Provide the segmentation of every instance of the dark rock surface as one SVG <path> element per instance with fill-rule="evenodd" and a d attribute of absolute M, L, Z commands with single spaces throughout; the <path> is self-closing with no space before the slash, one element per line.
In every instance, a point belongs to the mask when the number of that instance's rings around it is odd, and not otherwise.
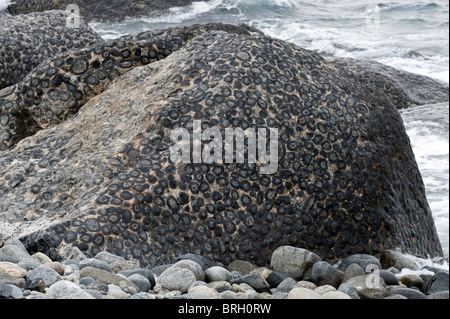
<path fill-rule="evenodd" d="M 191 4 L 193 0 L 104 0 L 98 0 L 94 1 L 90 0 L 16 0 L 8 8 L 9 12 L 14 15 L 41 11 L 54 10 L 65 10 L 68 5 L 74 4 L 78 6 L 80 10 L 80 15 L 89 22 L 119 22 L 128 17 L 150 16 L 167 10 L 172 7 L 183 6 Z"/>
<path fill-rule="evenodd" d="M 63 11 L 50 11 L 52 12 L 34 13 L 26 15 L 10 16 L 1 17 L 0 22 L 0 90 L 23 80 L 27 74 L 42 62 L 59 54 L 74 50 L 81 49 L 94 44 L 99 44 L 103 41 L 100 36 L 81 20 L 77 28 L 68 28 L 66 25 L 67 13 Z"/>
<path fill-rule="evenodd" d="M 23 106 L 33 78 L 48 77 L 47 71 L 52 69 L 53 90 L 44 91 L 42 104 L 46 98 L 62 110 L 49 103 L 49 121 L 32 107 L 27 113 L 44 122 L 32 133 L 18 138 L 16 144 L 0 153 L 1 238 L 20 237 L 29 251 L 42 251 L 54 259 L 62 258 L 66 246 L 76 246 L 90 257 L 105 249 L 124 258 L 140 260 L 142 266 L 174 262 L 178 255 L 190 253 L 198 254 L 226 264 L 237 258 L 259 265 L 267 264 L 274 249 L 282 244 L 314 250 L 325 262 L 355 254 L 379 254 L 382 249 L 401 248 L 412 254 L 439 256 L 442 252 L 425 194 L 424 186 L 395 100 L 398 95 L 366 82 L 358 75 L 326 61 L 319 55 L 288 43 L 258 34 L 250 34 L 246 28 L 213 25 L 144 33 L 57 57 L 43 63 L 18 86 L 0 91 L 0 98 Z M 277 171 L 271 175 L 260 174 L 261 163 L 207 164 L 174 163 L 170 160 L 171 130 L 184 127 L 192 134 L 193 120 L 201 120 L 204 128 L 217 128 L 223 133 L 226 128 L 277 128 L 279 137 Z M 59 104 L 58 90 L 80 94 L 87 98 L 78 104 Z M 23 114 L 2 110 L 9 118 L 24 119 Z M 151 61 L 151 48 L 164 55 Z M 108 79 L 108 69 L 118 76 Z M 81 89 L 70 91 L 75 82 Z M 57 60 L 68 64 L 56 67 Z M 103 79 L 93 73 L 103 71 Z M 130 70 L 121 73 L 117 66 Z"/>

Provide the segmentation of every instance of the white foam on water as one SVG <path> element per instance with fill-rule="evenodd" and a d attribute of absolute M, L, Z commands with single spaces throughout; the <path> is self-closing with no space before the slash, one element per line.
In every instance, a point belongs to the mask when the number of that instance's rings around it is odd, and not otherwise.
<path fill-rule="evenodd" d="M 8 6 L 14 2 L 11 0 L 0 0 L 0 12 L 5 11 Z"/>

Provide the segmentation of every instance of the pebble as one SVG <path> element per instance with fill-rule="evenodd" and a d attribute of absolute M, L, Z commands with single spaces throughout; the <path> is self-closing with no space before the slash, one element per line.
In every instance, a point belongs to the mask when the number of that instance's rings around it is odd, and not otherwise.
<path fill-rule="evenodd" d="M 388 292 L 384 280 L 379 276 L 375 274 L 370 274 L 366 275 L 363 275 L 351 278 L 345 283 L 354 287 L 357 291 L 359 296 L 363 299 L 382 299 L 388 295 Z"/>
<path fill-rule="evenodd" d="M 322 299 L 322 296 L 318 293 L 313 290 L 312 290 L 305 288 L 299 288 L 299 287 L 291 290 L 288 294 L 287 299 Z"/>
<path fill-rule="evenodd" d="M 438 271 L 428 283 L 424 293 L 426 293 L 431 295 L 437 292 L 448 291 L 449 289 L 449 272 L 445 271 Z"/>
<path fill-rule="evenodd" d="M 351 278 L 358 276 L 364 275 L 365 273 L 365 272 L 358 264 L 354 263 L 351 263 L 344 272 L 343 279 L 342 277 L 342 282 L 344 283 Z"/>
<path fill-rule="evenodd" d="M 367 274 L 361 267 L 374 260 L 367 256 L 357 255 L 334 265 L 316 258 L 314 253 L 303 249 L 286 246 L 281 247 L 272 259 L 270 268 L 261 267 L 242 260 L 236 260 L 225 267 L 220 264 L 213 264 L 211 260 L 195 254 L 188 254 L 180 256 L 175 264 L 164 265 L 150 269 L 142 268 L 133 261 L 130 261 L 103 251 L 92 258 L 86 256 L 76 248 L 67 252 L 68 259 L 59 262 L 53 261 L 47 256 L 41 253 L 30 255 L 17 241 L 11 241 L 1 248 L 2 253 L 1 258 L 15 261 L 0 261 L 0 298 L 17 299 L 234 299 L 371 299 L 448 299 L 448 272 L 437 268 L 436 273 L 400 275 L 397 268 L 384 269 Z M 279 258 L 287 262 L 287 266 L 281 265 Z"/>
<path fill-rule="evenodd" d="M 2 283 L 0 283 L 0 299 L 22 299 L 23 297 L 23 293 L 21 289 L 16 286 L 12 284 Z"/>
<path fill-rule="evenodd" d="M 337 289 L 332 286 L 328 285 L 323 285 L 325 286 L 320 286 L 313 290 L 316 292 L 320 294 L 321 295 L 325 294 L 325 293 L 337 291 L 335 290 Z"/>
<path fill-rule="evenodd" d="M 266 279 L 266 280 L 271 287 L 276 287 L 284 280 L 292 277 L 290 277 L 284 273 L 276 271 L 272 271 L 274 272 L 270 273 Z"/>
<path fill-rule="evenodd" d="M 26 276 L 27 272 L 26 270 L 14 263 L 8 262 L 0 262 L 0 272 L 3 272 L 8 274 L 12 276 L 17 279 L 19 278 L 23 278 Z"/>
<path fill-rule="evenodd" d="M 220 293 L 223 292 L 230 290 L 231 292 L 232 286 L 229 282 L 225 281 L 214 281 L 216 282 L 211 282 L 210 281 L 209 286 L 215 290 Z"/>
<path fill-rule="evenodd" d="M 314 283 L 319 286 L 328 285 L 338 288 L 342 281 L 344 274 L 345 273 L 337 269 L 327 262 L 323 261 L 319 261 L 314 264 L 312 268 L 311 278 Z"/>
<path fill-rule="evenodd" d="M 405 285 L 405 286 L 409 288 L 416 287 L 420 290 L 423 288 L 424 284 L 424 282 L 420 276 L 415 274 L 410 274 L 403 276 L 401 279 L 401 283 Z"/>
<path fill-rule="evenodd" d="M 348 299 L 352 299 L 348 294 L 338 291 L 330 291 L 323 294 L 322 293 L 322 298 L 325 299 L 344 299 L 342 300 Z"/>
<path fill-rule="evenodd" d="M 399 281 L 396 275 L 392 272 L 388 270 L 380 270 L 379 272 L 379 276 L 384 280 L 386 285 L 398 285 L 399 283 Z"/>
<path fill-rule="evenodd" d="M 321 258 L 316 254 L 305 249 L 292 247 L 293 246 L 283 246 L 276 249 L 272 254 L 270 266 L 271 270 L 282 272 L 286 274 L 291 277 L 298 279 L 302 279 L 311 275 L 312 268 L 315 263 L 321 261 Z"/>
<path fill-rule="evenodd" d="M 95 299 L 95 297 L 90 294 L 86 291 L 82 289 L 77 285 L 75 283 L 64 280 L 61 280 L 51 285 L 48 289 L 45 295 L 47 299 Z"/>
<path fill-rule="evenodd" d="M 401 295 L 407 298 L 408 299 L 426 299 L 426 296 L 422 293 L 419 291 L 415 289 L 402 287 L 395 287 L 390 290 L 390 295 Z"/>
<path fill-rule="evenodd" d="M 62 280 L 62 276 L 53 269 L 46 265 L 42 265 L 28 272 L 26 276 L 27 282 L 30 283 L 26 285 L 31 289 L 35 289 L 41 286 L 40 282 L 42 281 L 45 287 L 49 287 L 59 280 Z"/>
<path fill-rule="evenodd" d="M 355 263 L 361 267 L 365 273 L 370 273 L 374 270 L 379 270 L 381 269 L 381 265 L 379 260 L 375 257 L 370 255 L 364 254 L 356 254 L 345 258 L 339 266 L 340 271 L 345 271 L 350 265 Z"/>
<path fill-rule="evenodd" d="M 184 268 L 189 270 L 192 271 L 197 281 L 204 281 L 205 279 L 205 273 L 202 268 L 201 265 L 196 262 L 192 260 L 186 259 L 178 261 L 172 267 Z"/>
<path fill-rule="evenodd" d="M 255 291 L 260 292 L 268 292 L 270 288 L 269 284 L 266 281 L 261 275 L 261 274 L 257 272 L 253 272 L 240 278 L 233 280 L 232 283 L 241 284 L 241 283 L 245 283 L 252 287 Z"/>
<path fill-rule="evenodd" d="M 152 286 L 149 280 L 141 274 L 136 273 L 129 276 L 128 279 L 137 286 L 141 292 L 148 292 L 152 287 Z"/>
<path fill-rule="evenodd" d="M 79 266 L 80 270 L 84 268 L 89 266 L 104 270 L 110 272 L 112 271 L 112 269 L 110 265 L 105 261 L 94 258 L 87 258 L 79 262 Z"/>
<path fill-rule="evenodd" d="M 290 291 L 291 290 L 295 288 L 301 288 L 297 285 L 297 281 L 290 277 L 288 277 L 280 283 L 277 287 L 277 291 L 289 293 Z M 306 287 L 301 287 L 304 288 L 308 288 Z"/>
<path fill-rule="evenodd" d="M 38 252 L 30 256 L 33 258 L 38 262 L 41 264 L 51 263 L 53 261 L 50 258 L 41 252 Z"/>
<path fill-rule="evenodd" d="M 235 260 L 228 265 L 228 270 L 231 272 L 235 271 L 239 272 L 243 275 L 247 275 L 255 269 L 257 268 L 257 266 L 247 261 L 241 260 Z"/>
<path fill-rule="evenodd" d="M 183 268 L 174 267 L 170 267 L 163 272 L 157 279 L 157 284 L 164 290 L 174 290 L 179 291 L 183 293 L 187 292 L 190 285 L 196 281 L 195 274 L 191 270 Z"/>
<path fill-rule="evenodd" d="M 214 266 L 210 268 L 208 268 L 205 272 L 206 280 L 207 282 L 220 281 L 224 281 L 231 282 L 232 278 L 232 275 L 230 271 L 223 267 L 219 266 Z"/>
<path fill-rule="evenodd" d="M 137 286 L 126 278 L 123 277 L 105 270 L 89 266 L 82 268 L 80 274 L 80 278 L 87 277 L 91 277 L 95 280 L 99 281 L 106 284 L 113 284 L 119 286 L 132 287 L 139 291 Z"/>

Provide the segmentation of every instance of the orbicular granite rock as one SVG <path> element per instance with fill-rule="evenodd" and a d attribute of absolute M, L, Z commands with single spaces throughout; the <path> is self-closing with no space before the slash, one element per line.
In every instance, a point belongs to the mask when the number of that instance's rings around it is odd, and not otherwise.
<path fill-rule="evenodd" d="M 104 0 L 98 0 L 94 1 L 90 0 L 15 0 L 7 9 L 13 15 L 51 10 L 65 10 L 70 5 L 77 5 L 79 9 L 79 14 L 89 22 L 119 22 L 128 17 L 132 17 L 149 16 L 163 12 L 171 7 L 184 6 L 191 4 L 193 0 Z"/>
<path fill-rule="evenodd" d="M 182 253 L 202 254 L 226 264 L 235 259 L 247 260 L 259 265 L 267 264 L 275 248 L 286 245 L 312 250 L 327 262 L 357 253 L 378 254 L 383 249 L 398 248 L 419 255 L 441 255 L 442 251 L 425 194 L 424 186 L 404 127 L 391 91 L 362 80 L 357 72 L 349 72 L 339 65 L 326 62 L 320 55 L 239 27 L 210 26 L 139 34 L 123 40 L 126 59 L 122 54 L 120 40 L 64 56 L 66 68 L 53 65 L 59 56 L 37 67 L 43 72 L 50 67 L 70 81 L 59 83 L 65 91 L 73 79 L 90 90 L 79 90 L 85 99 L 70 116 L 64 115 L 0 152 L 0 238 L 18 237 L 30 251 L 42 251 L 55 258 L 64 254 L 64 247 L 77 246 L 89 257 L 104 249 L 127 258 L 139 260 L 143 266 L 173 262 Z M 187 162 L 174 161 L 173 148 L 181 145 L 175 132 L 187 133 Z M 231 152 L 231 164 L 226 141 L 216 144 L 231 128 L 236 135 L 236 152 Z M 102 55 L 107 51 L 118 76 L 109 79 Z M 256 158 L 249 156 L 257 143 L 251 132 L 267 132 L 266 136 L 258 134 L 258 144 L 266 144 Z M 85 74 L 95 75 L 96 70 L 105 72 L 104 78 L 88 84 Z M 157 55 L 167 47 L 172 50 L 159 58 L 149 60 L 151 47 Z M 125 61 L 133 66 L 121 73 L 120 64 Z M 201 130 L 203 139 L 199 144 L 191 143 Z M 57 103 L 64 113 L 73 104 Z M 261 170 L 267 164 L 276 168 L 272 172 Z M 137 63 L 144 52 L 148 63 Z M 73 74 L 74 65 L 86 73 Z M 24 98 L 19 94 L 9 101 L 19 101 Z M 242 146 L 246 156 L 242 159 L 238 145 Z M 273 140 L 278 142 L 278 148 L 270 148 Z M 45 117 L 37 113 L 35 122 Z M 268 147 L 272 156 L 263 153 Z M 47 75 L 36 73 L 37 78 Z"/>
<path fill-rule="evenodd" d="M 0 90 L 23 80 L 28 73 L 29 73 L 44 60 L 69 51 L 84 48 L 90 45 L 99 44 L 103 41 L 99 35 L 94 31 L 82 20 L 78 21 L 77 27 L 67 27 L 67 22 L 68 14 L 64 11 L 50 11 L 48 12 L 36 13 L 13 16 L 2 16 L 0 19 Z"/>

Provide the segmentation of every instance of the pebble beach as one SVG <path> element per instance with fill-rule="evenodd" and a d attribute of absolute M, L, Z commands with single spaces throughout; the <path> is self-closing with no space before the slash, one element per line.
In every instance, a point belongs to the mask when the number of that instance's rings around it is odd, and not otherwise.
<path fill-rule="evenodd" d="M 385 251 L 378 257 L 364 254 L 352 255 L 333 264 L 324 261 L 316 254 L 305 249 L 288 246 L 281 246 L 273 252 L 270 264 L 262 267 L 243 260 L 235 260 L 226 266 L 199 255 L 189 254 L 179 256 L 176 263 L 163 265 L 151 268 L 141 268 L 136 261 L 131 261 L 104 251 L 100 252 L 92 258 L 86 256 L 77 248 L 71 248 L 65 260 L 55 262 L 41 252 L 30 254 L 20 241 L 12 239 L 7 241 L 0 251 L 0 299 L 151 299 L 158 300 L 167 299 L 178 300 L 182 299 L 251 300 L 268 301 L 278 299 L 449 299 L 449 283 L 448 260 L 444 258 L 426 260 L 402 254 L 396 251 Z"/>

